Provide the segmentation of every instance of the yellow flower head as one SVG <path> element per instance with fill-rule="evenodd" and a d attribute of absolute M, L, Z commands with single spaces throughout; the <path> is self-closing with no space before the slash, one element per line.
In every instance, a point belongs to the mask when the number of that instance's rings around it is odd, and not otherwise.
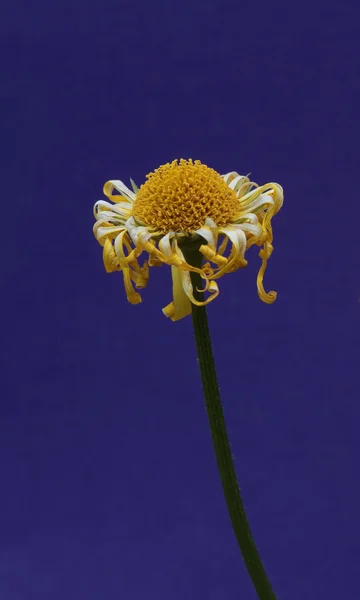
<path fill-rule="evenodd" d="M 246 266 L 245 250 L 254 244 L 261 246 L 260 255 L 262 262 L 257 279 L 258 295 L 265 303 L 272 303 L 276 298 L 276 292 L 266 293 L 263 286 L 263 278 L 268 258 L 273 250 L 271 220 L 283 204 L 283 191 L 281 185 L 270 183 L 259 187 L 245 176 L 232 172 L 222 176 L 199 161 L 180 159 L 164 165 L 147 175 L 147 180 L 138 190 L 132 181 L 133 192 L 120 181 L 112 180 L 104 185 L 104 193 L 112 203 L 101 200 L 95 203 L 94 210 L 95 219 L 94 235 L 103 248 L 103 261 L 107 272 L 119 271 L 123 273 L 125 288 L 128 300 L 133 304 L 141 303 L 141 296 L 134 288 L 140 289 L 146 286 L 149 278 L 149 267 L 164 264 L 172 266 L 173 288 L 173 301 L 163 309 L 164 314 L 175 321 L 191 314 L 191 303 L 202 305 L 211 302 L 219 293 L 216 281 L 225 274 Z M 199 250 L 206 262 L 199 268 L 187 263 L 183 251 L 188 242 L 197 240 L 200 244 Z M 197 272 L 204 281 L 204 290 L 208 295 L 202 303 L 195 299 L 189 272 Z M 144 251 L 150 258 L 140 267 L 138 259 Z"/>

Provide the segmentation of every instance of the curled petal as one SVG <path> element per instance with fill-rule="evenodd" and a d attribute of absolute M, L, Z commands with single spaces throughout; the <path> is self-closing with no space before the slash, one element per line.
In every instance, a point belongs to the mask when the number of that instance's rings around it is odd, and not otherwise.
<path fill-rule="evenodd" d="M 131 203 L 135 200 L 136 194 L 127 187 L 124 183 L 119 180 L 111 180 L 106 182 L 103 188 L 104 193 L 112 202 L 116 203 L 120 201 L 124 202 L 124 198 Z M 114 189 L 118 191 L 119 195 L 112 194 Z"/>
<path fill-rule="evenodd" d="M 191 313 L 193 303 L 199 306 L 206 305 L 220 294 L 215 280 L 246 265 L 245 252 L 253 243 L 261 247 L 259 254 L 262 261 L 257 278 L 258 293 L 261 300 L 270 304 L 276 299 L 276 292 L 265 293 L 263 280 L 268 260 L 273 250 L 272 218 L 281 208 L 283 201 L 283 188 L 274 182 L 259 186 L 248 178 L 250 174 L 244 176 L 234 171 L 221 176 L 225 182 L 235 193 L 238 200 L 238 211 L 226 226 L 220 227 L 208 217 L 197 230 L 171 231 L 164 235 L 151 226 L 147 228 L 146 223 L 135 219 L 132 215 L 134 201 L 139 190 L 131 179 L 132 191 L 119 180 L 109 180 L 104 187 L 104 193 L 110 201 L 100 200 L 94 204 L 95 223 L 93 229 L 96 239 L 103 248 L 103 260 L 106 272 L 122 271 L 128 300 L 133 304 L 141 303 L 141 297 L 133 287 L 140 289 L 146 287 L 149 277 L 149 267 L 164 264 L 171 266 L 173 285 L 173 302 L 163 309 L 164 314 L 175 321 L 181 319 Z M 200 252 L 207 262 L 198 268 L 187 263 L 185 245 L 196 240 L 201 244 Z M 197 272 L 204 282 L 203 289 L 198 289 L 199 292 L 206 292 L 204 299 L 200 302 L 192 287 L 191 272 Z M 140 266 L 138 259 L 144 250 L 149 255 L 148 261 Z M 231 244 L 230 253 L 226 248 Z"/>
<path fill-rule="evenodd" d="M 207 279 L 207 277 L 202 268 L 198 268 L 188 264 L 182 251 L 177 242 L 177 238 L 174 238 L 173 243 L 173 252 L 177 262 L 174 264 L 177 264 L 181 270 L 194 272 L 199 273 L 202 278 Z"/>
<path fill-rule="evenodd" d="M 204 300 L 205 301 L 200 301 L 196 300 L 193 294 L 193 287 L 191 282 L 190 273 L 189 271 L 181 271 L 182 286 L 186 294 L 192 303 L 198 306 L 202 306 L 206 305 L 218 296 L 219 292 L 218 286 L 215 281 L 210 281 L 207 290 L 211 295 Z M 201 289 L 197 291 L 202 291 Z"/>
<path fill-rule="evenodd" d="M 218 271 L 214 275 L 212 279 L 218 279 L 226 273 L 231 272 L 239 268 L 245 267 L 247 263 L 244 256 L 246 248 L 246 237 L 240 226 L 228 226 L 220 229 L 219 231 L 228 237 L 232 243 L 232 251 L 225 265 Z"/>
<path fill-rule="evenodd" d="M 238 214 L 234 217 L 233 221 L 236 223 L 240 222 L 242 219 L 249 218 L 248 214 L 258 217 L 259 211 L 263 210 L 263 207 L 272 204 L 272 200 L 269 195 L 265 198 L 265 194 L 258 193 L 258 190 L 253 190 L 250 193 L 245 195 L 240 201 L 240 209 Z"/>
<path fill-rule="evenodd" d="M 215 281 L 211 281 L 208 287 L 208 291 L 212 294 L 203 301 L 199 301 L 194 298 L 193 291 L 193 287 L 191 283 L 190 272 L 181 270 L 176 267 L 172 267 L 173 285 L 173 294 L 174 300 L 163 309 L 163 313 L 173 321 L 179 320 L 191 314 L 192 308 L 192 304 L 199 306 L 203 306 L 208 304 L 219 295 L 218 287 Z"/>
<path fill-rule="evenodd" d="M 270 183 L 265 186 L 262 187 L 270 189 L 269 190 L 269 195 L 271 195 L 273 199 L 274 209 L 273 215 L 274 214 L 275 215 L 279 211 L 283 204 L 283 187 L 276 183 Z"/>
<path fill-rule="evenodd" d="M 126 230 L 122 230 L 116 238 L 114 242 L 114 248 L 121 268 L 128 268 L 129 264 L 137 258 L 141 254 L 141 250 L 135 249 L 131 250 L 130 254 L 125 255 L 124 249 L 124 245 L 127 249 L 129 248 L 127 236 L 128 235 Z"/>
<path fill-rule="evenodd" d="M 266 240 L 266 234 L 260 226 L 259 224 L 256 225 L 252 223 L 242 223 L 238 226 L 245 232 L 247 240 L 246 249 L 250 248 L 253 244 L 263 244 Z"/>
<path fill-rule="evenodd" d="M 282 187 L 274 183 L 270 183 L 259 187 L 255 190 L 253 190 L 244 196 L 241 200 L 241 208 L 247 212 L 255 212 L 257 213 L 262 210 L 269 208 L 273 206 L 272 216 L 279 211 L 283 203 L 283 192 Z"/>
<path fill-rule="evenodd" d="M 219 254 L 218 254 L 208 245 L 202 245 L 199 250 L 202 255 L 206 258 L 220 267 L 225 266 L 227 262 L 227 259 Z"/>
<path fill-rule="evenodd" d="M 257 286 L 259 298 L 264 302 L 268 304 L 272 304 L 277 298 L 277 294 L 275 291 L 271 291 L 268 293 L 265 292 L 263 284 L 263 279 L 267 264 L 268 259 L 270 255 L 268 251 L 268 244 L 265 242 L 263 250 L 259 253 L 262 258 L 262 264 L 258 273 L 257 280 Z"/>

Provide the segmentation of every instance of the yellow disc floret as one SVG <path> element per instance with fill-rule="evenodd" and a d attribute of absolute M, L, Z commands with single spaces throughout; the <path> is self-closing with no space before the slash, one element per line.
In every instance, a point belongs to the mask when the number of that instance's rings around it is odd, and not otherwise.
<path fill-rule="evenodd" d="M 180 161 L 175 160 L 160 167 L 146 176 L 147 180 L 140 188 L 133 204 L 132 215 L 137 222 L 152 228 L 160 233 L 165 234 L 169 231 L 191 233 L 204 225 L 206 218 L 211 218 L 218 227 L 227 225 L 239 211 L 239 200 L 236 194 L 215 170 L 206 166 L 199 161 L 180 159 Z"/>

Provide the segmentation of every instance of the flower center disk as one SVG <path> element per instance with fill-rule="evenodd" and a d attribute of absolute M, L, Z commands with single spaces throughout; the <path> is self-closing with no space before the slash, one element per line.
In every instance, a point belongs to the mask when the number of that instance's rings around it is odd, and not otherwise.
<path fill-rule="evenodd" d="M 140 188 L 133 204 L 132 214 L 137 222 L 153 229 L 162 234 L 168 233 L 169 231 L 191 233 L 204 225 L 206 218 L 211 218 L 219 228 L 228 224 L 239 211 L 240 203 L 235 192 L 230 189 L 219 173 L 198 161 L 180 159 L 180 161 L 175 160 L 160 167 L 146 176 L 147 180 Z"/>

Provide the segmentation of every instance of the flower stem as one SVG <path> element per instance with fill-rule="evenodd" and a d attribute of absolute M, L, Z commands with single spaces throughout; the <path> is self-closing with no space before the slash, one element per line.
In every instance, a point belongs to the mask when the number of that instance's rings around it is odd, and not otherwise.
<path fill-rule="evenodd" d="M 206 306 L 197 306 L 192 303 L 192 320 L 207 412 L 220 476 L 225 497 L 231 521 L 244 561 L 258 596 L 260 600 L 277 600 L 267 576 L 254 542 L 246 515 L 240 492 L 230 448 L 219 390 L 207 318 Z M 196 288 L 203 289 L 203 281 L 198 273 L 191 273 L 191 279 L 195 298 L 201 302 L 204 298 L 203 292 L 198 292 Z M 200 253 L 184 247 L 183 251 L 188 263 L 194 266 L 200 267 L 202 260 Z"/>

